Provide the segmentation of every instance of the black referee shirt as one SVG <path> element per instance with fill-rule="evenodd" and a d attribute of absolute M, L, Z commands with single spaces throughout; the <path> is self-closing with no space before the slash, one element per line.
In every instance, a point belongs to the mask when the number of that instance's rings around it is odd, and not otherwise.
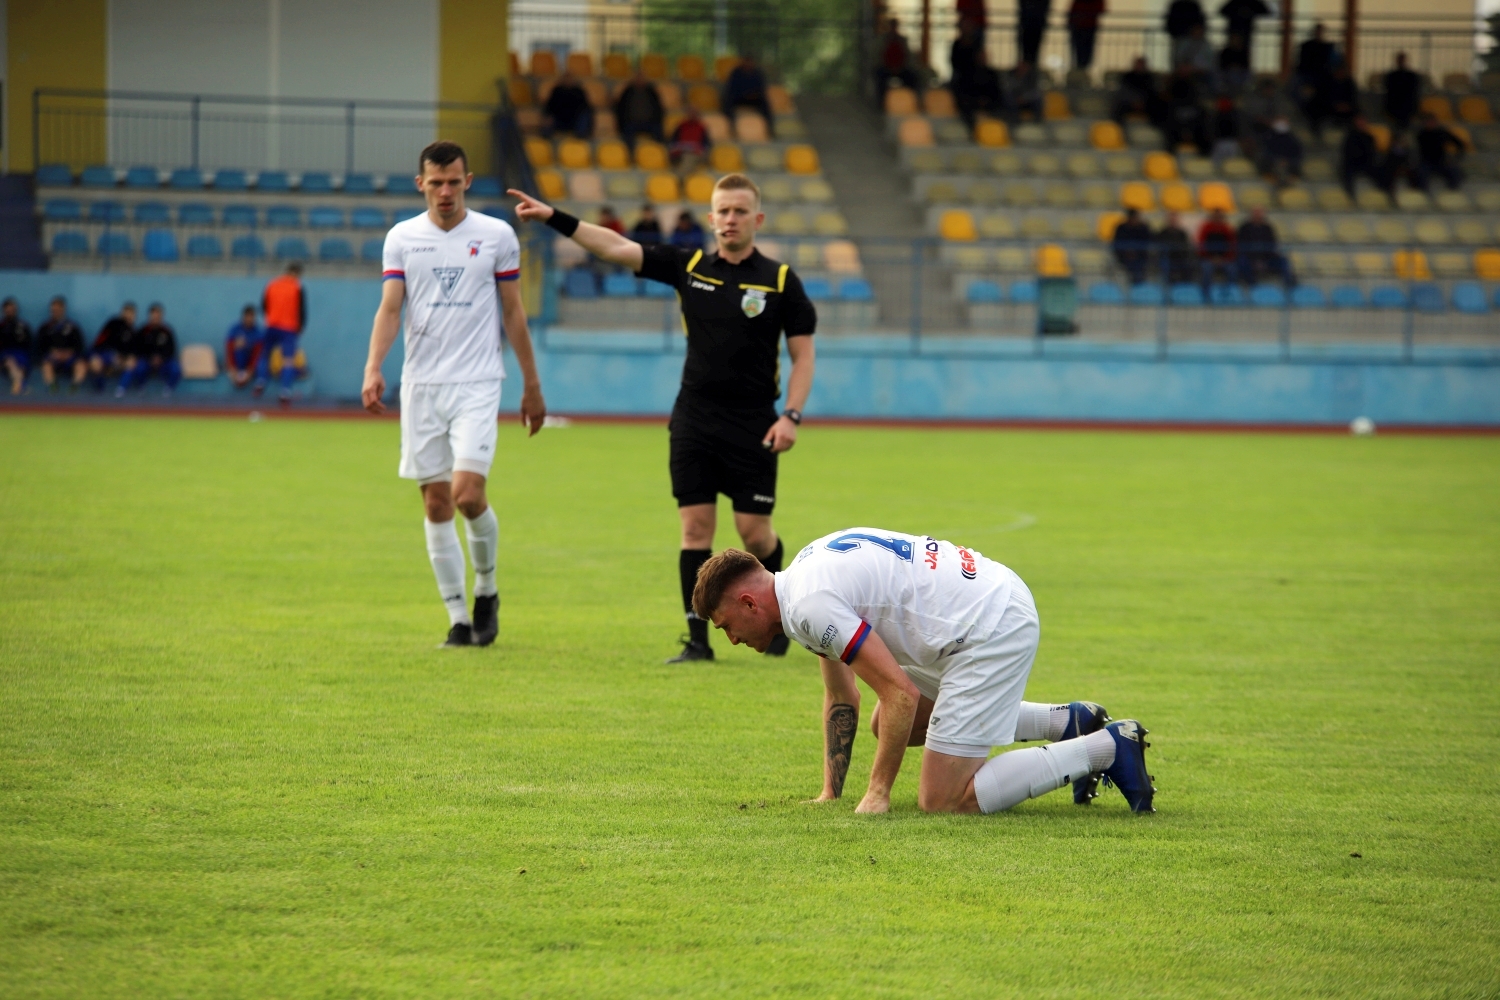
<path fill-rule="evenodd" d="M 642 246 L 643 264 L 638 276 L 668 284 L 677 289 L 682 305 L 688 341 L 682 384 L 683 393 L 707 403 L 736 408 L 772 407 L 780 397 L 779 370 L 780 338 L 814 334 L 817 314 L 797 275 L 787 266 L 764 256 L 756 249 L 739 265 L 722 260 L 717 253 L 658 244 Z"/>

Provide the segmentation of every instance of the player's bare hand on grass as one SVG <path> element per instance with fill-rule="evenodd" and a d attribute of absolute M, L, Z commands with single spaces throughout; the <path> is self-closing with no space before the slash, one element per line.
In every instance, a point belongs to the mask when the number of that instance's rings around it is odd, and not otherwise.
<path fill-rule="evenodd" d="M 382 374 L 378 371 L 372 372 L 366 371 L 361 396 L 363 407 L 373 414 L 380 415 L 384 413 L 386 408 L 383 403 L 382 398 L 386 390 L 386 384 Z"/>
<path fill-rule="evenodd" d="M 890 808 L 889 795 L 880 795 L 874 792 L 867 792 L 854 811 L 859 814 L 882 814 L 888 812 Z"/>
<path fill-rule="evenodd" d="M 535 436 L 544 425 L 546 414 L 546 407 L 540 386 L 532 385 L 524 389 L 520 408 L 522 423 L 529 428 L 529 436 Z"/>
<path fill-rule="evenodd" d="M 516 214 L 519 220 L 528 221 L 545 222 L 552 216 L 554 209 L 550 206 L 533 197 L 515 189 L 508 189 L 507 193 L 517 199 Z"/>
<path fill-rule="evenodd" d="M 795 444 L 797 436 L 797 425 L 789 418 L 782 415 L 772 426 L 763 440 L 763 444 L 770 451 L 777 454 L 787 451 Z"/>

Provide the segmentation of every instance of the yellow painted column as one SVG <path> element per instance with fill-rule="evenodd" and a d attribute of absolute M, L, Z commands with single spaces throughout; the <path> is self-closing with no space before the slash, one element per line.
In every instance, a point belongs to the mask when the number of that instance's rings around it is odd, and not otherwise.
<path fill-rule="evenodd" d="M 508 0 L 440 0 L 439 45 L 439 97 L 440 101 L 478 104 L 491 109 L 498 104 L 500 83 L 509 77 L 508 20 Z M 484 111 L 440 111 L 438 122 L 439 137 L 460 143 L 469 157 L 470 169 L 477 174 L 487 174 L 492 168 L 489 117 Z"/>
<path fill-rule="evenodd" d="M 40 87 L 103 90 L 107 84 L 107 0 L 12 0 L 8 5 L 8 48 L 9 84 L 6 98 L 10 137 L 9 166 L 12 171 L 31 171 L 36 162 L 33 147 L 33 91 Z M 53 121 L 44 118 L 43 153 L 48 161 L 66 162 L 76 170 L 91 163 L 103 163 L 108 158 L 103 100 L 68 100 L 70 114 Z"/>

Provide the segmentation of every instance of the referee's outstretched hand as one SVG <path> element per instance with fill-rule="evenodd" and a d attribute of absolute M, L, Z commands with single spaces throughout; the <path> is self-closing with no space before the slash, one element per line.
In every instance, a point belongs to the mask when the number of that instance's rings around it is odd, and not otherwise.
<path fill-rule="evenodd" d="M 534 221 L 544 223 L 552 216 L 554 209 L 550 206 L 533 197 L 515 189 L 508 189 L 507 193 L 517 199 L 516 213 L 519 220 L 524 221 Z"/>

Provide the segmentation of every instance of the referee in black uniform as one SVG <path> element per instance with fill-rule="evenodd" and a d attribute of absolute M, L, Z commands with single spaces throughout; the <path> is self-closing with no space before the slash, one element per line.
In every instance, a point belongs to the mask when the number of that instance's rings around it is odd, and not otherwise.
<path fill-rule="evenodd" d="M 710 216 L 719 250 L 693 251 L 662 244 L 643 246 L 602 227 L 586 223 L 513 189 L 519 219 L 541 221 L 601 258 L 678 289 L 688 340 L 682 384 L 670 421 L 670 471 L 682 525 L 680 583 L 689 633 L 682 652 L 668 663 L 712 659 L 707 623 L 693 613 L 691 599 L 699 568 L 709 559 L 716 526 L 716 500 L 720 492 L 731 497 L 737 530 L 748 550 L 773 572 L 780 571 L 785 548 L 770 523 L 776 495 L 777 456 L 793 446 L 813 377 L 816 312 L 791 267 L 763 256 L 754 246 L 755 234 L 764 221 L 758 187 L 743 174 L 727 174 L 714 186 Z M 780 396 L 779 348 L 783 331 L 792 363 L 786 409 L 778 416 L 774 407 Z M 784 656 L 788 640 L 779 636 L 768 653 Z"/>

